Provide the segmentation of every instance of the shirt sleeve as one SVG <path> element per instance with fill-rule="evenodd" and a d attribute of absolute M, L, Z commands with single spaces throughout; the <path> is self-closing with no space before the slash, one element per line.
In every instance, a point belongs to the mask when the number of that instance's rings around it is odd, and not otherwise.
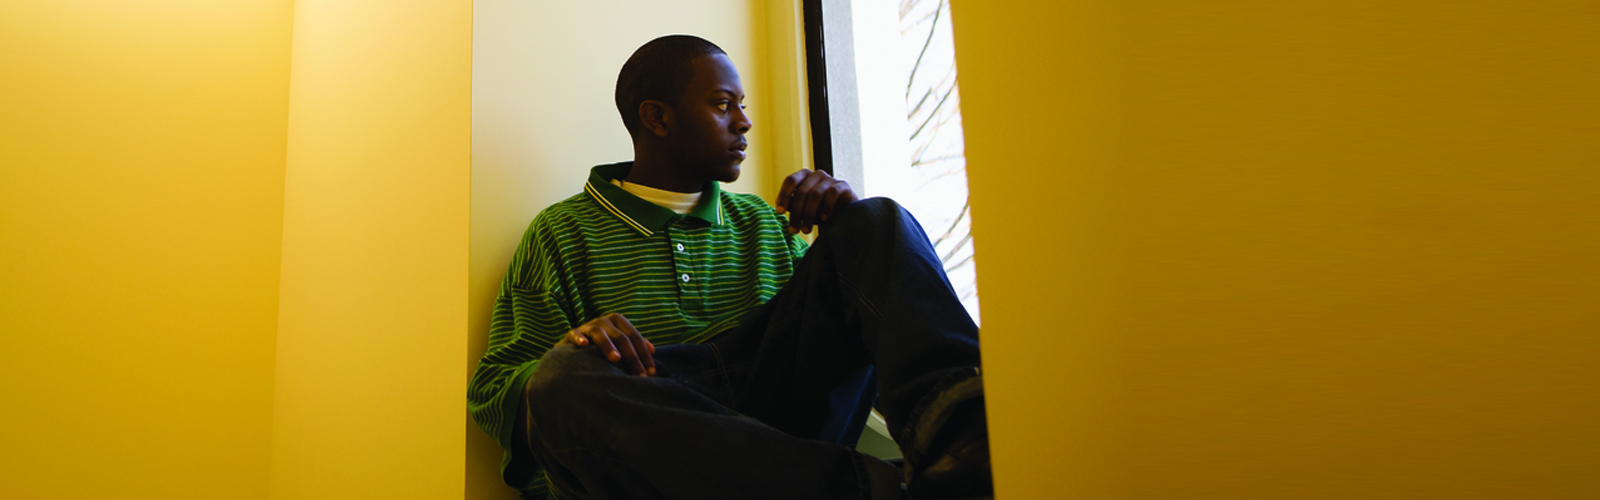
<path fill-rule="evenodd" d="M 544 353 L 554 346 L 572 327 L 571 316 L 560 300 L 561 290 L 559 247 L 545 217 L 541 215 L 530 227 L 519 246 L 496 299 L 491 317 L 487 350 L 473 373 L 468 390 L 469 411 L 477 424 L 496 439 L 504 449 L 512 450 L 511 441 L 523 385 Z"/>
<path fill-rule="evenodd" d="M 791 264 L 796 267 L 809 248 L 809 244 L 805 236 L 797 233 L 792 235 L 785 230 L 789 224 L 789 218 L 785 215 L 776 213 L 776 210 L 769 205 L 765 205 L 768 210 L 767 216 L 775 219 L 775 226 L 778 233 L 782 235 L 786 242 L 787 248 L 791 258 Z"/>
<path fill-rule="evenodd" d="M 791 258 L 791 262 L 796 268 L 809 248 L 809 243 L 801 236 L 797 234 L 786 234 L 787 244 Z"/>

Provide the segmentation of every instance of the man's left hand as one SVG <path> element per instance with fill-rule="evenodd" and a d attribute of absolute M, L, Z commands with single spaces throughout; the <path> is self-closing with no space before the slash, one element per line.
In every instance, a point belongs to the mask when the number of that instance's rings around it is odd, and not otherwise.
<path fill-rule="evenodd" d="M 826 172 L 803 169 L 785 178 L 776 201 L 777 213 L 789 215 L 790 223 L 789 233 L 810 233 L 816 224 L 827 222 L 837 209 L 857 200 L 856 195 L 845 181 L 834 178 Z"/>

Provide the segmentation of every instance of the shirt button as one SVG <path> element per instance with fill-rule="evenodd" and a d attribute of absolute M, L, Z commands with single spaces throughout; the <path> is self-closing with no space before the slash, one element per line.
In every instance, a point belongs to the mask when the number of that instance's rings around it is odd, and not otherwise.
<path fill-rule="evenodd" d="M 690 282 L 691 278 L 689 274 L 686 273 L 681 275 L 681 280 L 686 283 Z"/>
<path fill-rule="evenodd" d="M 684 245 L 680 243 L 676 244 L 676 250 L 679 252 L 683 252 L 685 249 Z"/>

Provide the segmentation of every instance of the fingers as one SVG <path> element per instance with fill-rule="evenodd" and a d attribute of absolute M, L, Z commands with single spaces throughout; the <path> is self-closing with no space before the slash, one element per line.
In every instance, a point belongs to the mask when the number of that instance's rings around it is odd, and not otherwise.
<path fill-rule="evenodd" d="M 624 332 L 623 333 L 613 325 L 608 324 L 606 330 L 611 337 L 611 341 L 619 356 L 611 360 L 625 372 L 636 375 L 645 373 L 639 361 L 634 345 Z"/>
<path fill-rule="evenodd" d="M 636 374 L 642 374 L 655 375 L 655 365 L 653 359 L 654 346 L 622 315 L 613 313 L 605 316 L 613 326 L 614 330 L 624 334 L 623 343 L 629 344 L 634 355 Z"/>
<path fill-rule="evenodd" d="M 566 340 L 571 343 L 581 347 L 588 346 L 590 343 L 586 337 L 580 332 L 579 328 L 570 329 L 566 336 Z"/>
<path fill-rule="evenodd" d="M 830 216 L 834 212 L 837 207 L 854 201 L 854 195 L 845 181 L 841 180 L 836 180 L 824 190 L 818 210 L 818 222 L 827 222 Z"/>
<path fill-rule="evenodd" d="M 609 361 L 618 362 L 622 359 L 620 351 L 612 341 L 612 337 L 606 330 L 606 325 L 597 320 L 586 323 L 572 330 L 569 335 L 575 334 L 577 337 L 574 343 L 580 346 L 592 345 L 599 348 Z"/>
<path fill-rule="evenodd" d="M 775 200 L 775 208 L 779 214 L 783 214 L 787 212 L 791 205 L 796 189 L 813 171 L 802 169 L 785 178 Z"/>
<path fill-rule="evenodd" d="M 775 201 L 777 213 L 789 215 L 791 233 L 810 233 L 816 224 L 826 222 L 836 209 L 857 200 L 856 195 L 846 182 L 834 178 L 825 171 L 801 170 L 785 178 Z"/>
<path fill-rule="evenodd" d="M 570 331 L 567 336 L 572 343 L 581 347 L 593 345 L 601 349 L 603 355 L 611 362 L 619 365 L 626 372 L 636 375 L 653 375 L 655 371 L 655 364 L 653 360 L 654 346 L 637 331 L 626 318 L 619 314 L 611 313 L 595 319 Z"/>
<path fill-rule="evenodd" d="M 795 198 L 790 201 L 789 209 L 792 227 L 801 232 L 809 233 L 812 226 L 816 221 L 817 208 L 820 204 L 819 187 L 832 179 L 824 172 L 816 172 L 806 177 L 794 190 Z"/>

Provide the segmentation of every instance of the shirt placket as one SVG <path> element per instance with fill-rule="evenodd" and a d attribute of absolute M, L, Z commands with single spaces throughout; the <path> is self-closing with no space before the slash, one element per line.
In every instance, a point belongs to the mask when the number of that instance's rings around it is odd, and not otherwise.
<path fill-rule="evenodd" d="M 694 236 L 679 225 L 676 219 L 673 224 L 669 225 L 668 242 L 673 258 L 674 270 L 676 274 L 675 281 L 679 290 L 680 308 L 687 312 L 701 312 L 704 307 L 704 292 L 710 276 L 705 274 L 704 256 L 700 254 L 703 247 Z"/>

